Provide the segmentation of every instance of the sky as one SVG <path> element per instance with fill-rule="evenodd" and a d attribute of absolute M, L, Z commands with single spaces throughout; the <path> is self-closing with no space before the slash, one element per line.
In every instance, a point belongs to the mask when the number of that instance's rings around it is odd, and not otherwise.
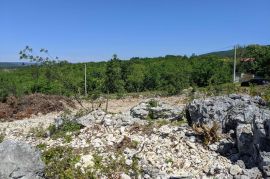
<path fill-rule="evenodd" d="M 27 45 L 33 48 L 36 54 L 40 48 L 45 48 L 49 50 L 50 54 L 72 62 L 94 61 L 109 60 L 113 54 L 117 54 L 120 59 L 128 59 L 132 57 L 149 57 L 164 56 L 169 54 L 174 55 L 183 55 L 200 54 L 218 50 L 226 50 L 231 48 L 236 44 L 244 45 L 251 44 L 270 44 L 270 0 L 0 0 L 0 62 L 10 62 L 19 61 L 19 51 Z"/>

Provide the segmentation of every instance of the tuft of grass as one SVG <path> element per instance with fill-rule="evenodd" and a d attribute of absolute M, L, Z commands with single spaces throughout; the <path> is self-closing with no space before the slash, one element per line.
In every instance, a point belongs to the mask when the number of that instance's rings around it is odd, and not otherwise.
<path fill-rule="evenodd" d="M 5 135 L 1 133 L 0 134 L 0 143 L 2 143 L 5 137 Z"/>
<path fill-rule="evenodd" d="M 47 148 L 47 144 L 43 143 L 41 143 L 37 145 L 37 148 L 41 150 L 45 150 Z"/>
<path fill-rule="evenodd" d="M 158 105 L 158 101 L 154 99 L 151 99 L 148 103 L 149 107 L 157 107 Z"/>
<path fill-rule="evenodd" d="M 169 164 L 167 163 L 172 163 L 173 165 L 173 161 L 172 158 L 168 158 L 165 160 L 165 163 Z"/>
<path fill-rule="evenodd" d="M 46 129 L 45 129 L 41 126 L 37 126 L 39 127 L 30 128 L 29 133 L 29 135 L 39 138 L 43 138 L 46 137 Z"/>
<path fill-rule="evenodd" d="M 155 122 L 158 128 L 159 127 L 160 127 L 164 125 L 179 126 L 181 126 L 188 123 L 187 122 L 186 120 L 173 120 L 173 121 L 162 119 L 160 120 L 156 120 Z"/>

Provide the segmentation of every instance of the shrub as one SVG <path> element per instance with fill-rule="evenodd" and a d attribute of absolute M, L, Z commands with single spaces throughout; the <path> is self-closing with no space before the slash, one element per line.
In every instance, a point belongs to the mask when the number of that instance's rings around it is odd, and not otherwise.
<path fill-rule="evenodd" d="M 157 107 L 158 105 L 158 101 L 154 99 L 152 99 L 148 102 L 150 108 L 151 107 Z"/>
<path fill-rule="evenodd" d="M 67 147 L 57 146 L 59 147 L 52 148 L 47 150 L 42 153 L 42 158 L 46 165 L 45 172 L 45 177 L 48 178 L 63 178 L 67 179 L 82 178 L 86 177 L 81 171 L 80 169 L 75 167 L 75 164 L 79 162 L 80 158 L 79 155 L 75 154 L 72 148 L 68 147 Z"/>
<path fill-rule="evenodd" d="M 82 126 L 82 125 L 72 121 L 68 120 L 64 120 L 63 124 L 57 129 L 55 126 L 56 125 L 50 125 L 48 129 L 48 130 L 50 133 L 52 138 L 55 139 L 60 138 L 64 138 L 66 142 L 70 142 L 71 140 L 71 136 L 66 133 L 70 132 L 72 133 L 77 132 L 85 126 Z"/>

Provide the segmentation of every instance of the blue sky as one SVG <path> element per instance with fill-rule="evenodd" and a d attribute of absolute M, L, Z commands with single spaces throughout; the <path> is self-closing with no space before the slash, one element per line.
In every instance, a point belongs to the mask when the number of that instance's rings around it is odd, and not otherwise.
<path fill-rule="evenodd" d="M 0 0 L 0 61 L 18 61 L 18 52 L 27 45 L 31 46 L 35 51 L 41 48 L 47 48 L 52 55 L 74 62 L 108 60 L 115 52 L 122 59 L 127 59 L 135 56 L 144 57 L 163 56 L 168 54 L 181 55 L 187 55 L 204 53 L 216 50 L 225 50 L 236 44 L 270 44 L 270 0 Z"/>

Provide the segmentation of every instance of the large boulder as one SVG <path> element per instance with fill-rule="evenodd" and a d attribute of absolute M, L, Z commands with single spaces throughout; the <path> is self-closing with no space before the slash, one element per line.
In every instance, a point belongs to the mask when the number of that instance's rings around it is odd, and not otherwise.
<path fill-rule="evenodd" d="M 3 179 L 18 179 L 16 178 L 25 179 L 39 179 L 43 178 L 45 166 L 41 159 L 40 152 L 36 149 L 25 143 L 16 141 L 7 140 L 1 143 L 0 144 L 0 178 Z"/>
<path fill-rule="evenodd" d="M 134 118 L 147 119 L 147 118 L 156 119 L 160 119 L 177 120 L 181 120 L 183 116 L 183 108 L 170 106 L 170 105 L 166 103 L 156 99 L 149 99 L 140 103 L 136 106 L 132 108 L 131 107 L 130 113 Z"/>
<path fill-rule="evenodd" d="M 235 130 L 237 126 L 236 123 L 243 123 L 247 124 L 253 122 L 255 117 L 260 117 L 260 111 L 259 107 L 265 105 L 265 102 L 259 97 L 251 97 L 247 95 L 238 95 L 232 94 L 234 95 L 213 97 L 205 99 L 197 99 L 195 100 L 187 106 L 188 119 L 190 124 L 199 124 L 212 125 L 213 122 L 217 122 L 219 124 L 223 131 L 228 131 L 232 129 Z"/>
<path fill-rule="evenodd" d="M 235 143 L 238 150 L 238 154 L 233 156 L 242 156 L 244 161 L 246 162 L 247 167 L 259 166 L 264 173 L 265 176 L 270 176 L 270 110 L 266 109 L 266 103 L 259 97 L 253 97 L 246 95 L 234 95 L 214 97 L 203 99 L 196 99 L 188 105 L 186 109 L 188 121 L 190 125 L 206 125 L 211 127 L 215 121 L 220 126 L 221 132 L 226 133 L 233 130 L 235 135 Z"/>

